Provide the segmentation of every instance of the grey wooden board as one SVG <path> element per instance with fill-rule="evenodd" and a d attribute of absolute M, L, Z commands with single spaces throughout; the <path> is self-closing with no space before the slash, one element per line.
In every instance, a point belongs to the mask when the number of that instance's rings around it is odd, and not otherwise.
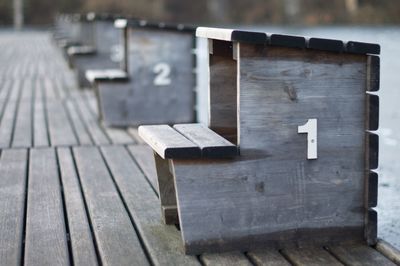
<path fill-rule="evenodd" d="M 322 247 L 311 247 L 309 248 L 298 248 L 286 249 L 282 250 L 282 254 L 284 254 L 286 258 L 288 258 L 293 264 L 298 265 L 308 266 L 331 265 L 337 266 L 344 265 L 329 253 Z"/>
<path fill-rule="evenodd" d="M 8 99 L 10 92 L 12 84 L 11 80 L 6 80 L 1 83 L 0 97 L 0 101 L 4 101 Z"/>
<path fill-rule="evenodd" d="M 251 251 L 247 253 L 247 254 L 256 265 L 265 266 L 288 266 L 292 265 L 282 256 L 278 250 L 274 249 L 256 249 L 258 250 Z"/>
<path fill-rule="evenodd" d="M 0 260 L 2 265 L 20 265 L 22 260 L 21 254 L 23 243 L 24 217 L 25 207 L 27 167 L 27 151 L 23 149 L 16 149 L 14 150 L 3 150 L 0 159 L 0 216 Z"/>
<path fill-rule="evenodd" d="M 70 148 L 58 148 L 57 153 L 64 194 L 66 210 L 68 220 L 69 234 L 74 265 L 97 265 L 97 259 L 93 239 L 91 232 L 88 218 L 86 212 L 83 197 L 81 193 L 81 189 Z"/>
<path fill-rule="evenodd" d="M 65 104 L 69 114 L 69 116 L 74 127 L 78 141 L 80 145 L 89 145 L 93 143 L 89 134 L 83 122 L 79 112 L 76 107 L 72 99 L 65 102 Z"/>
<path fill-rule="evenodd" d="M 34 149 L 30 150 L 27 210 L 24 265 L 69 265 L 69 258 L 65 224 L 65 219 L 63 211 L 62 199 L 55 150 L 47 149 Z"/>
<path fill-rule="evenodd" d="M 200 157 L 201 152 L 199 147 L 195 144 L 186 138 L 168 125 L 151 125 L 147 126 L 139 126 L 139 136 L 159 154 L 163 159 L 168 158 L 187 158 Z"/>
<path fill-rule="evenodd" d="M 8 101 L 4 111 L 0 125 L 0 147 L 3 148 L 9 147 L 11 142 L 12 135 L 14 128 L 14 122 L 17 105 L 17 101 Z"/>
<path fill-rule="evenodd" d="M 226 42 L 214 41 L 209 43 L 212 47 L 208 48 L 213 50 L 213 54 L 210 55 L 209 64 L 210 77 L 209 102 L 209 127 L 216 132 L 229 140 L 235 144 L 237 143 L 237 91 L 236 78 L 237 74 L 236 65 L 236 61 L 232 59 L 233 55 L 233 51 Z"/>
<path fill-rule="evenodd" d="M 195 256 L 185 256 L 183 252 L 183 248 L 179 233 L 175 226 L 168 226 L 161 223 L 159 211 L 159 202 L 156 195 L 138 167 L 132 160 L 128 152 L 124 147 L 118 146 L 109 146 L 101 149 L 119 189 L 128 207 L 130 214 L 133 218 L 140 234 L 151 257 L 152 262 L 156 265 L 200 265 Z M 131 146 L 130 149 L 134 150 L 136 146 Z"/>
<path fill-rule="evenodd" d="M 157 181 L 157 175 L 154 158 L 153 151 L 148 145 L 135 145 L 137 146 L 131 146 L 130 151 L 134 157 L 134 158 L 143 172 L 150 182 L 152 186 L 155 191 L 158 191 L 157 186 L 158 188 Z"/>
<path fill-rule="evenodd" d="M 21 94 L 16 115 L 15 127 L 12 139 L 12 147 L 32 147 L 32 134 L 33 136 L 32 127 L 32 101 L 31 97 L 32 93 L 32 84 L 28 84 L 28 80 L 23 83 Z"/>
<path fill-rule="evenodd" d="M 179 132 L 191 141 L 200 147 L 201 151 L 203 157 L 212 157 L 217 158 L 232 157 L 238 154 L 238 151 L 236 146 L 205 126 L 201 124 L 176 124 L 173 128 Z"/>
<path fill-rule="evenodd" d="M 391 261 L 383 255 L 376 250 L 371 247 L 364 245 L 350 245 L 346 246 L 344 245 L 342 246 L 334 247 L 330 247 L 329 250 L 342 262 L 347 265 L 361 265 L 365 266 L 370 265 L 380 265 L 384 266 L 388 265 L 397 265 Z"/>
<path fill-rule="evenodd" d="M 50 141 L 52 146 L 68 146 L 75 145 L 78 143 L 72 126 L 68 117 L 66 111 L 62 102 L 60 101 L 48 101 L 46 104 L 48 124 L 49 129 Z"/>
<path fill-rule="evenodd" d="M 169 31 L 165 30 L 129 28 L 128 51 L 128 68 L 130 81 L 126 83 L 118 82 L 98 82 L 98 93 L 102 119 L 106 125 L 119 126 L 135 126 L 143 124 L 183 123 L 194 122 L 194 99 L 195 77 L 193 73 L 194 57 L 192 53 L 193 45 L 193 35 L 189 33 Z M 169 84 L 157 86 L 154 81 L 161 70 L 154 69 L 159 63 L 166 64 L 170 67 L 165 80 L 170 80 Z"/>
<path fill-rule="evenodd" d="M 82 118 L 91 137 L 94 143 L 98 145 L 109 144 L 110 142 L 108 138 L 105 134 L 104 132 L 99 125 L 97 121 L 92 114 L 89 109 L 86 102 L 83 99 L 77 98 L 75 102 L 76 103 L 79 110 Z"/>
<path fill-rule="evenodd" d="M 85 198 L 101 261 L 105 265 L 148 265 L 147 259 L 143 251 L 137 235 L 119 195 L 106 166 L 98 149 L 94 147 L 78 147 L 73 149 L 76 162 Z"/>
<path fill-rule="evenodd" d="M 45 114 L 45 110 L 44 105 L 42 101 L 37 101 L 34 103 L 33 122 L 33 146 L 38 147 L 45 146 L 49 146 L 49 139 L 46 120 Z"/>
<path fill-rule="evenodd" d="M 210 266 L 214 265 L 227 266 L 233 265 L 232 266 L 248 266 L 252 265 L 250 262 L 242 253 L 238 252 L 230 252 L 226 253 L 222 253 L 218 254 L 216 253 L 204 254 L 200 256 L 200 260 L 206 265 Z"/>

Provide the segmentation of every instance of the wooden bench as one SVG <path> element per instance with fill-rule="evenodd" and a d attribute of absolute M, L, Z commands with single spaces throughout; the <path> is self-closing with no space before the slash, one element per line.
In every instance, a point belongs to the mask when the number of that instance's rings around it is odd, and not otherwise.
<path fill-rule="evenodd" d="M 187 123 L 195 121 L 195 86 L 196 82 L 194 73 L 195 61 L 194 49 L 195 45 L 194 29 L 181 25 L 171 25 L 160 23 L 156 24 L 147 21 L 129 20 L 120 19 L 115 21 L 115 27 L 123 29 L 125 38 L 124 44 L 125 58 L 125 68 L 118 68 L 127 72 L 126 80 L 109 78 L 106 72 L 103 76 L 100 71 L 87 71 L 86 77 L 92 81 L 97 94 L 101 120 L 105 125 L 122 127 L 135 126 L 146 123 L 153 124 L 172 123 Z"/>
<path fill-rule="evenodd" d="M 230 250 L 246 250 L 261 246 L 284 247 L 294 245 L 329 245 L 347 242 L 357 242 L 375 245 L 377 237 L 377 214 L 374 208 L 377 202 L 377 173 L 372 171 L 378 167 L 378 136 L 371 132 L 378 129 L 379 97 L 370 93 L 379 89 L 379 45 L 326 39 L 211 28 L 197 28 L 197 36 L 209 39 L 210 66 L 209 131 L 199 126 L 185 126 L 175 125 L 173 129 L 166 126 L 140 126 L 139 135 L 154 149 L 162 208 L 165 222 L 176 223 L 178 218 L 184 244 L 187 254 L 198 254 L 204 252 Z M 233 158 L 225 158 L 224 153 L 203 153 L 202 143 L 219 138 L 225 139 L 224 149 L 236 145 L 241 154 Z"/>
<path fill-rule="evenodd" d="M 87 46 L 70 47 L 68 51 L 72 67 L 75 69 L 78 79 L 78 83 L 81 88 L 90 86 L 92 84 L 87 79 L 85 73 L 89 70 L 119 69 L 118 68 L 124 69 L 123 31 L 114 27 L 114 20 L 120 18 L 119 16 L 108 14 L 100 14 L 88 13 L 92 16 L 89 17 L 93 25 L 93 34 L 94 38 L 93 47 Z"/>

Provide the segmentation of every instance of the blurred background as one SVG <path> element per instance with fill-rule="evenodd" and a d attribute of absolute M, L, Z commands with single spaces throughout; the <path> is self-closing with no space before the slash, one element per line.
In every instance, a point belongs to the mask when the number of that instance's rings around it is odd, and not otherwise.
<path fill-rule="evenodd" d="M 379 196 L 378 205 L 379 236 L 400 249 L 400 111 L 398 104 L 400 97 L 400 25 L 400 0 L 263 0 L 213 0 L 193 1 L 171 0 L 50 0 L 0 0 L 0 26 L 9 26 L 15 23 L 19 28 L 24 24 L 30 27 L 50 26 L 55 15 L 59 13 L 75 13 L 96 12 L 115 13 L 154 21 L 175 22 L 204 25 L 235 27 L 290 34 L 377 43 L 381 44 L 381 88 L 378 94 L 380 98 L 380 128 L 378 132 L 380 136 Z M 206 88 L 208 83 L 207 69 L 201 69 L 198 76 L 198 88 Z M 204 60 L 208 58 L 207 50 L 199 42 L 198 56 Z M 207 89 L 198 89 L 201 105 L 206 106 L 202 101 L 207 101 Z M 200 121 L 207 120 L 207 109 L 200 113 Z"/>
<path fill-rule="evenodd" d="M 4 25 L 13 23 L 13 5 L 21 3 L 24 13 L 24 20 L 26 24 L 44 25 L 52 23 L 54 15 L 58 13 L 85 12 L 89 11 L 118 13 L 146 19 L 179 22 L 209 24 L 213 23 L 224 24 L 263 24 L 267 23 L 278 24 L 314 25 L 329 24 L 394 24 L 400 22 L 400 1 L 396 0 L 332 0 L 328 1 L 318 0 L 213 0 L 192 1 L 170 0 L 75 0 L 0 0 L 0 24 Z"/>

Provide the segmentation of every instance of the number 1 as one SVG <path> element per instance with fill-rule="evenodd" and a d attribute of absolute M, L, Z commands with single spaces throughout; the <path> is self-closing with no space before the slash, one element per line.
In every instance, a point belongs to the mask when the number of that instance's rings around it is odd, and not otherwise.
<path fill-rule="evenodd" d="M 301 126 L 298 126 L 298 133 L 306 133 L 307 135 L 307 159 L 317 159 L 317 119 L 308 119 L 307 123 Z"/>

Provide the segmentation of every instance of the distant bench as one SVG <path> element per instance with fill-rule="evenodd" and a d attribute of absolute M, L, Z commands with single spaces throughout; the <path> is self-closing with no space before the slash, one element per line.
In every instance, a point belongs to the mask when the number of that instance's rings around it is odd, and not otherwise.
<path fill-rule="evenodd" d="M 81 87 L 89 87 L 91 84 L 85 75 L 86 71 L 90 69 L 93 70 L 116 69 L 120 68 L 125 71 L 124 52 L 124 38 L 122 30 L 118 29 L 114 27 L 114 20 L 121 17 L 116 15 L 88 13 L 89 18 L 91 25 L 93 40 L 93 46 L 73 46 L 68 48 L 68 55 L 71 65 L 76 71 L 80 88 Z"/>
<path fill-rule="evenodd" d="M 162 23 L 153 23 L 141 20 L 121 19 L 115 21 L 115 26 L 123 30 L 124 44 L 124 67 L 113 69 L 86 70 L 86 77 L 93 85 L 96 91 L 100 113 L 100 118 L 105 125 L 122 127 L 135 126 L 146 123 L 152 124 L 169 123 L 186 123 L 195 121 L 195 97 L 196 77 L 194 72 L 195 66 L 195 43 L 194 28 L 181 25 L 173 25 Z"/>
<path fill-rule="evenodd" d="M 211 28 L 197 28 L 197 36 L 208 38 L 210 58 L 209 127 L 197 124 L 176 125 L 172 128 L 166 125 L 139 126 L 139 134 L 154 150 L 163 219 L 167 223 L 179 223 L 186 252 L 190 254 L 230 250 L 248 250 L 264 246 L 279 247 L 317 245 L 329 246 L 344 243 L 363 243 L 375 246 L 377 239 L 377 212 L 373 209 L 377 203 L 377 173 L 373 171 L 378 165 L 378 136 L 372 132 L 378 129 L 379 97 L 370 93 L 379 90 L 379 45 L 373 44 L 284 35 Z"/>

